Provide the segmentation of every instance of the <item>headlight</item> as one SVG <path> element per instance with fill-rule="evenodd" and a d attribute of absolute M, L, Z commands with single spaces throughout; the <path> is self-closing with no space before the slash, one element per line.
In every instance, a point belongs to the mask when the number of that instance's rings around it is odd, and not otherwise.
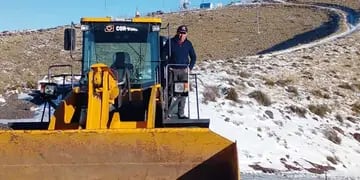
<path fill-rule="evenodd" d="M 153 25 L 152 28 L 153 33 L 155 30 L 156 32 L 160 31 L 160 26 L 158 25 Z"/>
<path fill-rule="evenodd" d="M 44 86 L 44 88 L 42 92 L 45 95 L 43 96 L 52 97 L 56 97 L 57 95 L 57 84 L 53 83 L 46 83 Z"/>
<path fill-rule="evenodd" d="M 89 29 L 89 25 L 81 25 L 81 31 L 88 31 Z"/>

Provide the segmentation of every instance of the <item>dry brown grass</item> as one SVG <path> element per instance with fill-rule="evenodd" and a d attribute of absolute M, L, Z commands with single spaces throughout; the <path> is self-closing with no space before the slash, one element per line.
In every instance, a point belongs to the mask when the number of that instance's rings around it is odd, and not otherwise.
<path fill-rule="evenodd" d="M 261 91 L 254 91 L 250 93 L 247 95 L 251 98 L 253 98 L 260 104 L 265 106 L 269 106 L 273 103 L 271 103 L 271 99 L 264 93 Z"/>
<path fill-rule="evenodd" d="M 359 91 L 360 91 L 360 83 L 354 83 L 353 85 L 355 88 L 356 89 Z"/>
<path fill-rule="evenodd" d="M 360 134 L 359 133 L 355 133 L 353 134 L 352 134 L 355 140 L 357 140 L 360 144 Z"/>
<path fill-rule="evenodd" d="M 242 72 L 239 72 L 239 76 L 243 78 L 247 78 L 251 77 L 251 74 L 248 73 L 244 71 L 240 71 Z"/>
<path fill-rule="evenodd" d="M 338 87 L 343 88 L 343 89 L 354 90 L 352 86 L 348 83 L 341 83 L 343 84 L 339 84 Z"/>
<path fill-rule="evenodd" d="M 186 12 L 161 15 L 164 24 L 170 23 L 171 37 L 179 24 L 185 24 L 189 26 L 189 39 L 192 41 L 197 52 L 199 61 L 206 59 L 223 59 L 240 56 L 253 55 L 293 37 L 294 35 L 303 33 L 314 29 L 318 27 L 324 22 L 329 20 L 328 11 L 316 10 L 311 8 L 293 7 L 281 5 L 263 5 L 260 7 L 228 7 L 211 11 Z M 63 45 L 63 27 L 20 35 L 16 35 L 0 37 L 0 63 L 2 70 L 0 73 L 0 89 L 11 88 L 11 86 L 18 85 L 22 87 L 24 82 L 28 82 L 29 87 L 33 86 L 35 82 L 46 74 L 48 66 L 55 64 L 73 64 L 75 68 L 75 72 L 79 72 L 80 64 L 79 62 L 71 60 L 68 52 L 62 51 Z M 260 18 L 260 34 L 257 33 L 256 13 L 261 11 Z M 76 59 L 80 59 L 81 40 L 80 35 L 77 44 L 77 52 Z M 77 31 L 79 35 L 81 31 Z"/>
<path fill-rule="evenodd" d="M 227 96 L 226 94 L 225 98 L 231 100 L 235 102 L 238 102 L 239 101 L 239 97 L 235 89 L 236 88 L 229 88 L 228 91 Z"/>
<path fill-rule="evenodd" d="M 346 121 L 347 120 L 355 124 L 360 120 L 357 120 L 356 118 L 349 116 L 350 117 L 346 117 Z"/>
<path fill-rule="evenodd" d="M 320 90 L 313 90 L 312 89 L 311 94 L 317 97 L 320 97 L 326 99 L 330 99 L 330 95 L 327 93 L 325 93 Z"/>
<path fill-rule="evenodd" d="M 341 123 L 345 122 L 344 121 L 341 115 L 337 114 L 335 115 L 335 119 Z"/>
<path fill-rule="evenodd" d="M 337 132 L 332 129 L 329 129 L 324 131 L 324 135 L 327 139 L 336 144 L 340 145 L 341 143 L 341 138 L 339 137 Z"/>
<path fill-rule="evenodd" d="M 277 80 L 275 83 L 275 84 L 283 87 L 288 85 L 294 81 L 291 79 L 279 79 L 281 80 Z"/>
<path fill-rule="evenodd" d="M 301 117 L 305 117 L 306 113 L 307 112 L 305 108 L 303 108 L 293 105 L 286 107 L 291 110 L 291 111 L 295 113 L 299 116 Z"/>
<path fill-rule="evenodd" d="M 276 83 L 272 80 L 267 78 L 264 78 L 265 84 L 266 85 L 270 86 L 274 86 L 275 84 Z"/>
<path fill-rule="evenodd" d="M 343 136 L 344 134 L 344 132 L 341 128 L 334 126 L 333 129 L 342 134 Z"/>
<path fill-rule="evenodd" d="M 360 5 L 359 1 L 355 0 L 310 0 L 312 1 L 306 0 L 288 0 L 289 2 L 293 2 L 310 3 L 320 3 L 318 2 L 324 3 L 328 3 L 338 5 L 349 7 L 358 11 L 359 13 L 360 11 Z"/>
<path fill-rule="evenodd" d="M 351 110 L 356 113 L 359 114 L 360 114 L 360 100 L 359 102 L 355 102 L 355 103 L 351 105 Z"/>
<path fill-rule="evenodd" d="M 333 156 L 328 156 L 326 157 L 328 161 L 335 165 L 339 164 L 338 163 L 339 161 L 340 163 L 340 161 L 337 156 L 331 157 Z"/>
<path fill-rule="evenodd" d="M 216 102 L 216 99 L 220 97 L 219 90 L 220 89 L 216 86 L 206 86 L 204 91 L 203 94 L 204 98 L 203 98 L 202 102 L 206 104 L 208 103 L 208 101 Z"/>
<path fill-rule="evenodd" d="M 48 66 L 56 64 L 72 64 L 74 67 L 74 72 L 80 72 L 80 63 L 71 59 L 68 52 L 62 51 L 63 47 L 63 28 L 59 28 L 51 30 L 31 33 L 23 35 L 16 35 L 0 37 L 0 65 L 3 69 L 0 73 L 0 89 L 5 90 L 11 89 L 15 87 L 28 87 L 30 88 L 36 86 L 37 81 L 47 74 Z M 79 50 L 82 46 L 77 46 Z M 80 59 L 79 55 L 75 58 Z"/>
<path fill-rule="evenodd" d="M 287 92 L 292 93 L 295 95 L 296 95 L 300 94 L 298 93 L 298 89 L 296 87 L 292 86 L 288 86 L 286 89 Z"/>
<path fill-rule="evenodd" d="M 321 117 L 324 117 L 326 114 L 331 112 L 331 110 L 327 105 L 323 104 L 321 105 L 309 105 L 308 108 L 311 112 Z"/>
<path fill-rule="evenodd" d="M 290 39 L 296 34 L 300 34 L 311 30 L 319 26 L 324 22 L 329 20 L 327 14 L 328 12 L 305 8 L 293 7 L 285 6 L 280 4 L 278 5 L 262 5 L 261 7 L 251 6 L 241 8 L 239 7 L 229 7 L 212 11 L 202 11 L 177 14 L 162 15 L 164 23 L 170 23 L 172 33 L 175 33 L 176 27 L 181 24 L 185 24 L 189 26 L 189 38 L 193 43 L 198 53 L 199 59 L 223 59 L 247 55 L 252 55 L 267 49 L 288 39 Z M 257 30 L 257 9 L 260 13 L 260 34 Z"/>

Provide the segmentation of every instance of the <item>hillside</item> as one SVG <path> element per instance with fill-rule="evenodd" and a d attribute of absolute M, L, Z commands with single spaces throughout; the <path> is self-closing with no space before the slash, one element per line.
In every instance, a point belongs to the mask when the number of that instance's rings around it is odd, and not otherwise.
<path fill-rule="evenodd" d="M 360 12 L 360 5 L 359 1 L 353 0 L 287 0 L 287 2 L 302 3 L 310 4 L 319 3 L 325 3 L 347 7 L 354 10 L 358 12 Z"/>
<path fill-rule="evenodd" d="M 236 140 L 239 144 L 240 163 L 243 171 L 248 172 L 255 170 L 263 172 L 270 172 L 283 175 L 279 177 L 263 179 L 309 179 L 297 176 L 285 178 L 288 172 L 320 174 L 315 179 L 324 179 L 327 175 L 333 179 L 347 179 L 343 177 L 351 176 L 359 178 L 360 144 L 360 52 L 360 32 L 358 31 L 350 36 L 309 48 L 279 55 L 272 55 L 249 57 L 243 57 L 225 60 L 205 61 L 200 64 L 202 74 L 199 78 L 203 83 L 203 94 L 202 101 L 208 105 L 202 105 L 204 116 L 214 118 L 212 129 L 230 139 Z M 222 123 L 228 123 L 225 129 Z"/>
<path fill-rule="evenodd" d="M 329 21 L 329 12 L 312 8 L 294 7 L 289 7 L 280 5 L 246 6 L 236 6 L 210 11 L 184 12 L 180 13 L 166 14 L 162 16 L 165 25 L 170 22 L 172 36 L 175 32 L 176 27 L 181 24 L 185 24 L 189 25 L 189 38 L 193 43 L 197 51 L 199 61 L 206 59 L 211 59 L 228 58 L 249 55 L 253 55 L 263 50 L 265 50 L 294 36 L 317 28 L 323 23 Z M 68 52 L 63 51 L 63 27 L 56 27 L 58 28 L 46 29 L 32 32 L 14 33 L 4 33 L 0 38 L 0 64 L 4 68 L 0 73 L 0 93 L 7 90 L 28 87 L 35 87 L 37 80 L 41 79 L 47 72 L 48 65 L 57 64 L 73 64 L 75 68 L 79 66 L 78 62 L 71 60 Z M 259 33 L 258 33 L 256 17 L 257 12 L 260 12 L 259 17 Z M 77 45 L 77 49 L 81 49 L 81 38 L 79 37 Z M 80 54 L 75 58 L 80 59 Z"/>

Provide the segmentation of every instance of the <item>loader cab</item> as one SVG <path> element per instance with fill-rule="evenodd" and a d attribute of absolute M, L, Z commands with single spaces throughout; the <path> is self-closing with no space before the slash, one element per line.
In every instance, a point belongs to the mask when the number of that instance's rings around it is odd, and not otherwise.
<path fill-rule="evenodd" d="M 109 17 L 105 18 L 81 18 L 81 28 L 83 36 L 82 74 L 85 75 L 89 72 L 91 65 L 98 63 L 102 63 L 114 69 L 114 71 L 120 83 L 123 79 L 123 75 L 124 69 L 128 69 L 131 88 L 137 88 L 141 89 L 150 87 L 157 83 L 160 70 L 160 43 L 159 35 L 161 20 L 157 18 L 147 18 L 141 17 L 129 19 L 113 19 Z M 72 44 L 76 42 L 66 42 L 73 40 L 71 36 L 76 33 L 69 31 L 68 40 L 66 40 L 66 31 L 65 34 L 65 47 L 72 48 Z"/>
<path fill-rule="evenodd" d="M 78 111 L 79 117 L 74 119 L 79 120 L 81 126 L 86 127 L 90 126 L 87 122 L 95 124 L 99 121 L 108 121 L 106 127 L 111 128 L 128 127 L 145 127 L 149 128 L 156 127 L 180 127 L 194 125 L 198 127 L 208 127 L 209 119 L 200 119 L 198 104 L 197 109 L 198 118 L 185 120 L 169 117 L 169 111 L 176 108 L 169 103 L 170 99 L 179 98 L 172 95 L 168 82 L 168 66 L 166 57 L 171 56 L 171 45 L 166 37 L 160 36 L 161 22 L 161 18 L 142 17 L 138 17 L 130 19 L 115 19 L 108 17 L 104 18 L 81 18 L 81 28 L 83 40 L 82 49 L 82 61 L 81 71 L 82 77 L 78 94 L 87 98 L 80 98 L 78 105 L 80 107 Z M 65 41 L 64 46 L 65 50 L 75 50 L 75 34 L 74 29 L 69 29 L 65 31 Z M 97 118 L 88 119 L 99 111 L 92 109 L 101 109 L 104 104 L 112 104 L 111 111 L 109 108 L 109 118 L 101 115 L 101 118 Z M 99 103 L 94 107 L 99 97 L 104 97 L 106 98 L 99 98 L 109 103 Z M 118 90 L 108 89 L 116 86 L 118 87 L 120 93 L 116 94 Z M 188 104 L 188 116 L 190 117 L 190 107 Z M 119 123 L 112 126 L 111 122 Z M 188 83 L 180 82 L 183 86 Z M 111 74 L 110 81 L 107 75 Z M 167 27 L 169 36 L 169 23 Z M 97 96 L 100 94 L 105 94 L 107 95 Z M 168 44 L 170 48 L 165 48 Z M 170 50 L 166 53 L 164 50 Z M 116 97 L 112 99 L 107 97 Z M 100 79 L 107 79 L 103 81 Z"/>

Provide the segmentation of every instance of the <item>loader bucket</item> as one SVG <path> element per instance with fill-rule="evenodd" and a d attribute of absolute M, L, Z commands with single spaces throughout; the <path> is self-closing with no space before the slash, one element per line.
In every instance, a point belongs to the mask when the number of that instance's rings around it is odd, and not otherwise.
<path fill-rule="evenodd" d="M 125 179 L 239 179 L 237 160 L 236 144 L 212 132 L 208 129 L 192 128 L 172 128 L 168 129 L 144 129 L 98 130 L 94 131 L 84 130 L 58 131 L 0 131 L 0 179 Z"/>

